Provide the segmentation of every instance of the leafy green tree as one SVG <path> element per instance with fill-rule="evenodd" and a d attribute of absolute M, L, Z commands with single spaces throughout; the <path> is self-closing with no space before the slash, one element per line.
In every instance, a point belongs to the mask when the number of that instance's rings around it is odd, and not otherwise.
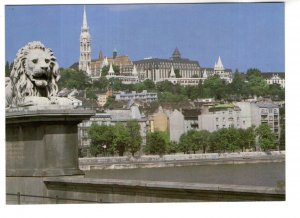
<path fill-rule="evenodd" d="M 203 130 L 199 131 L 200 138 L 199 136 L 200 144 L 200 148 L 201 148 L 203 153 L 206 153 L 207 148 L 208 149 L 210 142 L 210 137 L 211 133 L 209 131 L 205 130 Z"/>
<path fill-rule="evenodd" d="M 218 75 L 213 75 L 205 80 L 203 86 L 203 91 L 204 97 L 213 97 L 218 100 L 224 99 L 226 96 L 226 82 L 219 77 Z"/>
<path fill-rule="evenodd" d="M 145 149 L 146 153 L 153 154 L 157 154 L 162 155 L 166 153 L 167 149 L 168 140 L 168 136 L 165 133 L 157 131 L 158 132 L 151 132 L 147 134 L 146 141 L 146 145 Z"/>
<path fill-rule="evenodd" d="M 93 87 L 95 91 L 98 91 L 103 92 L 107 91 L 109 86 L 109 82 L 106 77 L 100 77 L 100 79 L 98 80 L 93 81 Z"/>
<path fill-rule="evenodd" d="M 181 78 L 182 76 L 180 74 L 180 70 L 179 69 L 175 69 L 174 71 L 176 78 Z"/>
<path fill-rule="evenodd" d="M 187 133 L 185 133 L 181 135 L 179 141 L 179 146 L 178 146 L 180 151 L 184 152 L 184 154 L 189 153 L 191 148 L 190 145 L 190 141 L 188 137 Z"/>
<path fill-rule="evenodd" d="M 162 93 L 158 93 L 158 98 L 159 102 L 178 102 L 188 100 L 188 98 L 184 95 L 182 95 L 174 94 L 170 92 L 160 92 Z"/>
<path fill-rule="evenodd" d="M 268 89 L 268 85 L 266 81 L 262 76 L 260 71 L 258 69 L 252 68 L 247 70 L 246 76 L 250 89 L 250 93 L 253 97 L 253 95 L 259 96 L 263 96 L 267 95 Z"/>
<path fill-rule="evenodd" d="M 127 122 L 127 127 L 129 134 L 129 141 L 128 148 L 132 156 L 141 149 L 142 137 L 140 133 L 140 126 L 137 120 L 131 120 Z"/>
<path fill-rule="evenodd" d="M 88 131 L 89 138 L 91 139 L 90 152 L 93 156 L 98 156 L 96 155 L 102 154 L 106 155 L 106 152 L 112 153 L 116 152 L 113 143 L 114 136 L 113 133 L 113 127 L 111 126 L 101 126 L 96 124 L 92 124 Z"/>
<path fill-rule="evenodd" d="M 167 145 L 167 153 L 170 154 L 174 154 L 178 152 L 179 150 L 180 152 L 179 145 L 176 141 L 170 141 Z"/>
<path fill-rule="evenodd" d="M 271 99 L 276 101 L 280 100 L 285 100 L 285 90 L 278 84 L 270 84 L 268 87 L 268 92 L 267 90 L 268 95 L 269 95 L 273 98 Z"/>
<path fill-rule="evenodd" d="M 239 135 L 237 129 L 233 128 L 222 128 L 215 132 L 213 135 L 211 143 L 213 146 L 213 150 L 216 150 L 224 152 L 229 151 L 233 151 L 233 152 L 239 148 L 239 144 L 238 146 L 239 140 Z"/>
<path fill-rule="evenodd" d="M 250 127 L 246 129 L 238 129 L 238 131 L 240 136 L 239 141 L 238 143 L 241 150 L 244 151 L 246 149 L 256 148 L 255 147 L 255 137 L 256 137 L 255 133 L 255 129 L 254 127 Z"/>
<path fill-rule="evenodd" d="M 129 132 L 127 128 L 121 123 L 117 123 L 115 124 L 117 125 L 113 126 L 113 142 L 114 146 L 118 152 L 119 156 L 123 156 L 126 149 L 129 145 L 131 142 L 130 137 L 131 137 Z"/>
<path fill-rule="evenodd" d="M 148 79 L 147 79 L 143 81 L 143 83 L 145 87 L 146 90 L 150 91 L 154 91 L 156 88 L 155 84 L 152 80 Z"/>
<path fill-rule="evenodd" d="M 67 88 L 71 89 L 76 88 L 74 89 L 84 90 L 91 87 L 91 81 L 90 79 L 84 72 L 80 71 L 76 71 L 73 69 L 68 68 L 66 69 L 61 69 L 61 77 L 59 81 L 58 80 L 58 85 L 60 89 Z"/>
<path fill-rule="evenodd" d="M 232 83 L 228 85 L 229 87 L 230 93 L 238 96 L 243 98 L 247 98 L 249 95 L 250 90 L 249 89 L 248 83 L 245 82 L 241 74 L 237 72 L 233 75 L 233 78 Z"/>
<path fill-rule="evenodd" d="M 10 75 L 12 68 L 9 63 L 10 62 L 6 61 L 5 68 L 5 77 L 10 77 Z"/>
<path fill-rule="evenodd" d="M 275 135 L 267 124 L 261 124 L 260 126 L 255 129 L 257 130 L 255 130 L 258 137 L 258 142 L 261 148 L 265 151 L 276 148 L 275 139 Z"/>

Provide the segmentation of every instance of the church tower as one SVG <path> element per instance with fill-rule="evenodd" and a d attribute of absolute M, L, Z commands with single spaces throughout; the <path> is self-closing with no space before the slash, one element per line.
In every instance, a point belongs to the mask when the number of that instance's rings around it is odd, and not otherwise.
<path fill-rule="evenodd" d="M 91 38 L 89 32 L 89 26 L 88 28 L 86 13 L 85 7 L 84 5 L 83 20 L 83 24 L 81 28 L 80 41 L 80 53 L 79 66 L 79 70 L 81 70 L 85 72 L 89 75 L 91 74 L 90 68 L 91 64 Z"/>

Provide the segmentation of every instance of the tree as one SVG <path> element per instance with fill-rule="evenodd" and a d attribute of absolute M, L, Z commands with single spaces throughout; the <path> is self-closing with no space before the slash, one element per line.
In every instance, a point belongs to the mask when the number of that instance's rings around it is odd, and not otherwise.
<path fill-rule="evenodd" d="M 152 80 L 148 79 L 147 79 L 143 81 L 143 85 L 144 85 L 146 90 L 150 91 L 154 91 L 156 88 L 155 84 Z"/>
<path fill-rule="evenodd" d="M 227 86 L 229 86 L 229 90 L 231 94 L 236 95 L 243 98 L 247 98 L 249 95 L 249 89 L 248 85 L 244 80 L 241 74 L 237 72 L 236 72 L 233 77 L 232 83 Z"/>
<path fill-rule="evenodd" d="M 275 135 L 267 124 L 262 124 L 258 127 L 257 127 L 255 131 L 256 131 L 258 138 L 258 142 L 261 148 L 265 151 L 272 149 L 273 149 L 276 147 L 275 140 Z"/>
<path fill-rule="evenodd" d="M 174 71 L 176 78 L 181 78 L 182 76 L 180 74 L 180 70 L 179 69 L 175 69 Z"/>
<path fill-rule="evenodd" d="M 205 153 L 206 153 L 207 148 L 209 147 L 210 141 L 210 137 L 211 133 L 209 131 L 205 130 L 201 130 L 200 132 L 199 130 L 200 140 L 200 148 L 202 148 L 202 152 Z"/>
<path fill-rule="evenodd" d="M 226 84 L 225 80 L 219 79 L 221 78 L 217 75 L 213 75 L 205 80 L 203 86 L 204 97 L 213 97 L 218 100 L 224 99 L 226 96 Z"/>
<path fill-rule="evenodd" d="M 106 151 L 107 152 L 114 154 L 115 150 L 113 143 L 114 136 L 113 133 L 113 127 L 111 126 L 101 126 L 96 124 L 92 124 L 88 131 L 89 138 L 91 139 L 90 151 L 93 156 L 98 156 L 96 155 L 102 154 L 106 155 Z"/>
<path fill-rule="evenodd" d="M 58 80 L 58 85 L 60 89 L 67 88 L 71 89 L 75 89 L 84 90 L 91 87 L 91 81 L 89 77 L 82 71 L 76 71 L 73 69 L 68 68 L 66 69 L 61 69 L 61 77 L 59 81 Z"/>
<path fill-rule="evenodd" d="M 238 129 L 240 137 L 239 143 L 238 143 L 241 150 L 244 151 L 246 149 L 256 148 L 255 147 L 255 137 L 256 137 L 255 133 L 255 129 L 254 127 L 250 127 L 246 129 Z"/>
<path fill-rule="evenodd" d="M 175 141 L 170 141 L 167 145 L 167 153 L 170 154 L 174 154 L 178 152 L 179 150 L 180 152 L 179 148 L 179 144 Z"/>
<path fill-rule="evenodd" d="M 133 157 L 135 153 L 139 151 L 141 147 L 142 139 L 140 132 L 140 126 L 137 120 L 131 120 L 127 122 L 127 127 L 129 134 L 130 137 L 129 140 L 128 148 Z"/>
<path fill-rule="evenodd" d="M 10 77 L 11 70 L 12 68 L 9 63 L 10 62 L 6 61 L 5 68 L 5 77 Z"/>
<path fill-rule="evenodd" d="M 131 137 L 127 128 L 121 123 L 116 123 L 114 127 L 113 125 L 113 143 L 118 152 L 119 156 L 123 156 L 126 149 L 128 147 L 131 142 L 130 137 Z"/>
<path fill-rule="evenodd" d="M 250 69 L 248 69 L 247 72 L 246 76 L 250 89 L 250 94 L 253 95 L 259 96 L 263 96 L 267 95 L 268 89 L 268 85 L 266 81 L 262 76 L 260 71 L 258 69 L 252 68 Z"/>
<path fill-rule="evenodd" d="M 167 150 L 168 138 L 166 134 L 162 132 L 156 131 L 158 132 L 151 132 L 147 134 L 146 141 L 146 145 L 145 149 L 146 153 L 153 154 L 157 154 L 161 155 L 165 154 Z"/>

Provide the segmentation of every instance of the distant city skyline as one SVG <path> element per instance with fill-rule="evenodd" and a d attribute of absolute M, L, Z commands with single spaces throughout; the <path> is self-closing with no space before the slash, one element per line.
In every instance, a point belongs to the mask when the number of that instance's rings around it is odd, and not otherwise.
<path fill-rule="evenodd" d="M 169 58 L 176 47 L 180 50 L 182 57 L 198 61 L 201 67 L 212 67 L 220 55 L 225 68 L 237 69 L 241 72 L 253 67 L 265 72 L 272 71 L 285 71 L 284 54 L 284 3 L 233 3 L 229 4 L 141 4 L 119 5 L 86 5 L 87 20 L 92 40 L 92 59 L 97 59 L 100 51 L 106 56 L 112 56 L 112 50 L 117 49 L 119 55 L 128 55 L 131 60 L 140 60 L 148 57 L 159 58 Z M 12 62 L 18 50 L 30 41 L 40 41 L 47 47 L 52 48 L 61 67 L 67 68 L 79 60 L 79 39 L 83 16 L 83 5 L 51 5 L 43 6 L 5 6 L 6 61 Z"/>

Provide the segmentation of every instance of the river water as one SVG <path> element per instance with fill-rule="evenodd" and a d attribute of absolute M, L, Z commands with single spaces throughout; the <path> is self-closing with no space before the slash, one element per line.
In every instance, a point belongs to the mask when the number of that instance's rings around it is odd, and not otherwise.
<path fill-rule="evenodd" d="M 278 181 L 285 181 L 285 162 L 277 162 L 275 163 L 260 163 L 238 164 L 203 165 L 195 166 L 168 167 L 156 168 L 146 168 L 126 169 L 96 170 L 86 171 L 86 177 L 89 178 L 116 179 L 142 180 L 163 181 L 197 183 L 218 184 L 246 185 L 275 187 Z"/>

